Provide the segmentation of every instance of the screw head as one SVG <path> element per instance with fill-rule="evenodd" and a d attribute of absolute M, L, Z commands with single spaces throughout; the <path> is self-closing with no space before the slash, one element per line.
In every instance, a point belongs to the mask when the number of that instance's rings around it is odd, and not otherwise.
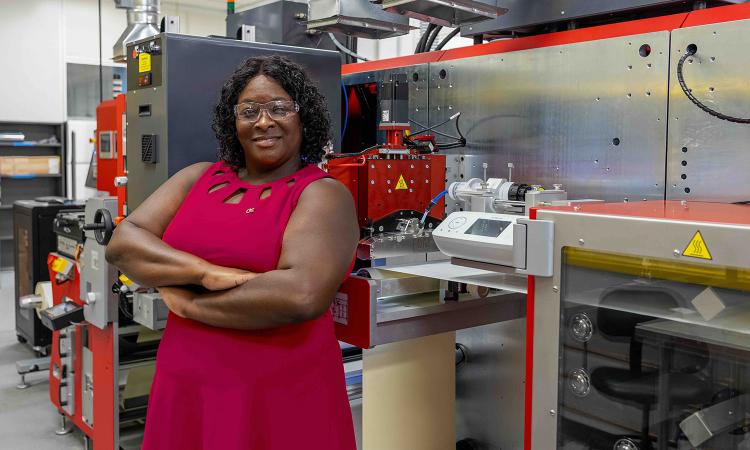
<path fill-rule="evenodd" d="M 559 291 L 559 287 L 557 286 L 553 286 L 552 291 L 556 293 L 560 292 Z"/>
<path fill-rule="evenodd" d="M 582 246 L 586 243 L 585 242 L 583 239 L 579 239 L 578 241 L 579 245 L 583 245 Z"/>

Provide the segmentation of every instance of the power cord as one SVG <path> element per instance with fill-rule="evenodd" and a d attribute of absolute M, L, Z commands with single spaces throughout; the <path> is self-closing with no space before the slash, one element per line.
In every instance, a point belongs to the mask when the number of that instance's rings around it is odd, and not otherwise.
<path fill-rule="evenodd" d="M 697 47 L 694 43 L 687 46 L 685 53 L 678 62 L 677 67 L 677 76 L 681 89 L 691 102 L 705 112 L 719 119 L 735 123 L 750 124 L 750 118 L 738 118 L 721 113 L 710 108 L 698 100 L 692 93 L 686 84 L 683 74 L 683 67 L 686 60 L 697 53 Z"/>

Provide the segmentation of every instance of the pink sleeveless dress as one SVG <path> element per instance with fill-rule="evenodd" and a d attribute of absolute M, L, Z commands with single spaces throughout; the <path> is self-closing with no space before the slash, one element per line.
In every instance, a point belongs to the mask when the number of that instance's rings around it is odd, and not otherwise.
<path fill-rule="evenodd" d="M 217 328 L 171 314 L 158 351 L 155 375 L 150 395 L 143 450 L 356 450 L 351 413 L 347 396 L 341 354 L 330 311 L 318 319 L 294 325 L 259 331 L 241 331 Z M 327 174 L 314 166 L 308 166 L 285 178 L 263 185 L 250 185 L 243 182 L 223 161 L 212 165 L 197 181 L 164 233 L 163 240 L 173 247 L 191 253 L 216 264 L 260 273 L 276 269 L 287 222 L 304 188 Z M 240 189 L 247 190 L 239 204 L 227 204 L 222 201 Z M 260 199 L 261 191 L 271 187 L 270 197 Z M 210 193 L 209 189 L 222 183 L 229 185 Z"/>

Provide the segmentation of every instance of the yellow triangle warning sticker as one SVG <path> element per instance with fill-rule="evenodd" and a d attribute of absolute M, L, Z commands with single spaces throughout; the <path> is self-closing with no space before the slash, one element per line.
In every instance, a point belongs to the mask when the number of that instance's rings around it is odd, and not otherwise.
<path fill-rule="evenodd" d="M 706 243 L 700 231 L 696 231 L 695 235 L 693 237 L 684 250 L 682 254 L 684 256 L 708 260 L 712 260 L 712 257 L 709 251 Z"/>
<path fill-rule="evenodd" d="M 400 175 L 399 179 L 395 188 L 397 190 L 404 189 L 408 189 L 408 187 L 404 179 L 403 175 Z"/>

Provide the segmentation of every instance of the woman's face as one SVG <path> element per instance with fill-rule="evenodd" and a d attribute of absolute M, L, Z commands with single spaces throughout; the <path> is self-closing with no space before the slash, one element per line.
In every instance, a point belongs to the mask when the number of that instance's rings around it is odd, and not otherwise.
<path fill-rule="evenodd" d="M 247 166 L 259 169 L 271 170 L 286 164 L 298 164 L 302 138 L 302 128 L 298 112 L 294 112 L 281 119 L 272 119 L 268 111 L 261 110 L 259 118 L 254 123 L 241 115 L 236 115 L 236 121 L 237 137 L 243 149 Z M 258 75 L 250 80 L 241 92 L 238 98 L 238 105 L 248 102 L 263 104 L 277 100 L 292 101 L 291 97 L 275 79 L 262 75 Z"/>

